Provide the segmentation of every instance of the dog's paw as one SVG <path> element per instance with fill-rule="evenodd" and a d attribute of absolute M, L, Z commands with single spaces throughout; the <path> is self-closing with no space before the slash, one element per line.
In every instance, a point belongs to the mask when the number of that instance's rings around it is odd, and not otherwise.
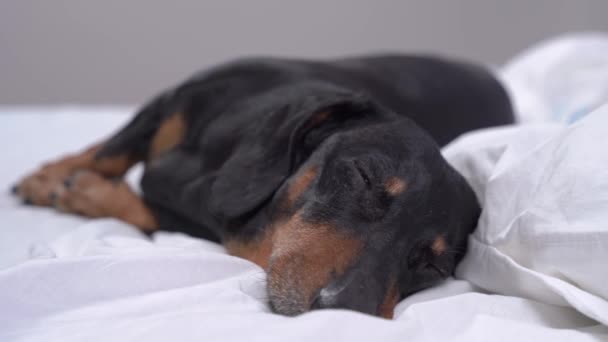
<path fill-rule="evenodd" d="M 51 206 L 53 203 L 53 193 L 62 186 L 64 182 L 74 171 L 73 165 L 65 160 L 48 163 L 44 165 L 39 169 L 31 174 L 25 177 L 14 186 L 11 191 L 14 195 L 20 197 L 25 204 L 43 206 Z"/>
<path fill-rule="evenodd" d="M 51 196 L 53 206 L 61 211 L 94 218 L 101 217 L 114 217 L 130 223 L 139 223 L 142 216 L 148 215 L 148 211 L 137 194 L 131 190 L 128 184 L 121 179 L 113 180 L 105 178 L 99 174 L 91 171 L 77 171 L 62 184 Z"/>
<path fill-rule="evenodd" d="M 61 186 L 57 187 L 50 196 L 51 204 L 60 211 L 77 214 L 89 217 L 98 217 L 117 216 L 121 211 L 121 206 L 130 192 L 128 186 L 122 181 L 118 182 L 109 180 L 94 172 L 88 171 L 77 171 L 63 182 Z"/>
<path fill-rule="evenodd" d="M 58 162 L 45 165 L 41 169 L 26 177 L 13 189 L 14 194 L 23 199 L 24 203 L 35 205 L 55 207 L 59 211 L 95 218 L 100 217 L 113 217 L 129 223 L 145 231 L 154 231 L 157 227 L 156 219 L 150 210 L 143 202 L 137 193 L 131 190 L 128 184 L 121 179 L 108 179 L 99 173 L 85 169 L 79 168 L 77 163 L 69 163 L 67 162 Z"/>

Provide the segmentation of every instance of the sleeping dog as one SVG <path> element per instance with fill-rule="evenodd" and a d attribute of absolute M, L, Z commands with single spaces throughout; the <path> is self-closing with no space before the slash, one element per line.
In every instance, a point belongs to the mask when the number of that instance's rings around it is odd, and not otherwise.
<path fill-rule="evenodd" d="M 439 148 L 464 132 L 479 128 L 512 123 L 514 119 L 507 93 L 489 72 L 477 66 L 433 57 L 395 55 L 320 61 L 263 58 L 238 60 L 200 73 L 155 97 L 123 128 L 107 140 L 78 153 L 47 164 L 18 183 L 13 190 L 24 202 L 91 217 L 114 217 L 134 225 L 146 233 L 161 229 L 177 231 L 223 243 L 230 254 L 248 259 L 266 270 L 269 305 L 276 313 L 293 316 L 317 308 L 345 308 L 390 318 L 397 302 L 406 295 L 428 287 L 451 275 L 466 249 L 467 237 L 475 228 L 481 209 L 468 183 L 443 159 Z M 121 177 L 137 162 L 145 162 L 141 195 L 131 190 Z"/>

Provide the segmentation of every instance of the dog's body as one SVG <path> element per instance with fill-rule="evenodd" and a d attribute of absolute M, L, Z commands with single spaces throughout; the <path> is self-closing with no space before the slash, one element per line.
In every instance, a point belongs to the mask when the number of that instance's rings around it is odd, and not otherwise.
<path fill-rule="evenodd" d="M 251 59 L 234 62 L 199 74 L 150 101 L 127 126 L 105 142 L 85 152 L 46 167 L 20 184 L 18 194 L 36 204 L 50 205 L 89 216 L 115 216 L 146 230 L 163 229 L 176 230 L 224 243 L 231 253 L 252 260 L 268 270 L 270 302 L 277 313 L 294 314 L 318 307 L 344 307 L 389 317 L 397 298 L 430 285 L 450 274 L 462 255 L 468 233 L 474 229 L 479 211 L 475 198 L 465 181 L 443 159 L 437 149 L 461 134 L 474 129 L 512 123 L 513 115 L 506 92 L 488 72 L 476 66 L 427 57 L 384 56 L 319 62 L 278 59 Z M 123 183 L 113 184 L 102 177 L 122 176 L 137 161 L 147 162 L 142 180 L 143 200 L 139 200 Z M 54 184 L 81 168 L 92 172 L 61 185 Z"/>

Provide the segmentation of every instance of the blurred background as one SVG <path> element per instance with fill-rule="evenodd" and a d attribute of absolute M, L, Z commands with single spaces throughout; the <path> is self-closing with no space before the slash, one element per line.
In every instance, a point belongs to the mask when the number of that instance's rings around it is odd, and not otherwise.
<path fill-rule="evenodd" d="M 47 104 L 70 103 L 93 104 L 135 104 L 144 101 L 160 90 L 207 66 L 240 56 L 265 55 L 308 57 L 328 57 L 375 52 L 397 51 L 404 52 L 429 52 L 467 58 L 497 67 L 531 44 L 564 32 L 608 30 L 608 0 L 471 0 L 429 1 L 385 0 L 317 0 L 299 1 L 277 0 L 193 0 L 171 1 L 125 0 L 85 1 L 71 0 L 1 0 L 0 8 L 0 104 Z"/>

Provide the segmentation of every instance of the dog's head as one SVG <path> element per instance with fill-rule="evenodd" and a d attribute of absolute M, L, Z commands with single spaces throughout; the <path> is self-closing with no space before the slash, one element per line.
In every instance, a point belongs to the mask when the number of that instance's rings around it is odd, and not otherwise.
<path fill-rule="evenodd" d="M 430 136 L 408 119 L 393 115 L 362 96 L 315 86 L 308 96 L 289 99 L 289 93 L 283 97 L 291 106 L 286 113 L 271 116 L 276 120 L 282 115 L 279 125 L 261 122 L 257 137 L 235 151 L 233 157 L 227 161 L 214 187 L 216 214 L 232 222 L 242 223 L 255 216 L 261 232 L 246 239 L 227 241 L 229 250 L 263 265 L 268 273 L 268 291 L 271 308 L 280 314 L 293 315 L 319 308 L 345 308 L 391 318 L 396 303 L 404 296 L 437 283 L 452 274 L 466 247 L 467 236 L 475 227 L 480 210 L 473 192 L 464 179 L 443 159 L 437 145 Z"/>

